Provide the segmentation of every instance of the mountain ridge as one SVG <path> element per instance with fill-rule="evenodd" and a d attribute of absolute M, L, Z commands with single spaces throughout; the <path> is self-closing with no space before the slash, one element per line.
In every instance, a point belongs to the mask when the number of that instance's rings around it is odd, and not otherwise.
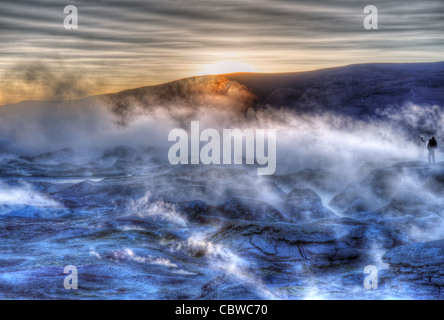
<path fill-rule="evenodd" d="M 203 81 L 224 78 L 230 80 L 220 93 L 224 94 L 226 88 L 228 93 L 234 82 L 242 86 L 246 93 L 254 96 L 254 101 L 248 101 L 243 110 L 250 108 L 261 109 L 269 107 L 289 109 L 298 112 L 310 112 L 321 113 L 327 111 L 332 111 L 358 118 L 369 115 L 377 117 L 377 110 L 395 106 L 399 107 L 406 103 L 444 106 L 444 61 L 433 63 L 395 64 L 361 64 L 302 72 L 273 74 L 239 73 L 188 78 L 153 87 L 143 87 L 125 91 L 109 96 L 120 104 L 130 96 L 143 105 L 151 103 L 142 97 L 147 94 L 158 94 L 158 98 L 169 98 L 174 95 L 183 96 L 198 94 L 200 89 L 204 92 L 209 88 L 201 87 L 197 90 L 190 90 L 190 86 L 198 85 Z"/>
<path fill-rule="evenodd" d="M 226 110 L 246 114 L 247 110 L 287 109 L 297 113 L 312 113 L 316 114 L 331 112 L 360 119 L 379 118 L 391 108 L 400 108 L 407 103 L 423 106 L 435 106 L 444 107 L 444 61 L 427 63 L 381 63 L 359 64 L 300 72 L 278 73 L 239 73 L 199 76 L 181 79 L 162 84 L 129 89 L 114 93 L 97 95 L 74 100 L 25 101 L 0 107 L 0 114 L 4 114 L 9 109 L 19 109 L 25 111 L 38 108 L 58 110 L 67 107 L 75 107 L 78 112 L 84 109 L 93 108 L 98 105 L 104 105 L 121 119 L 123 125 L 136 110 L 152 113 L 160 108 L 173 115 L 180 108 L 192 114 L 197 114 L 203 110 Z"/>

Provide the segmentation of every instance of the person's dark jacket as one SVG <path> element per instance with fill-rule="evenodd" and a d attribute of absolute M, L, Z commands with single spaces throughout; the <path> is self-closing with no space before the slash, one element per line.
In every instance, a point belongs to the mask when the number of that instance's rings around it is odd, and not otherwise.
<path fill-rule="evenodd" d="M 431 140 L 430 138 L 427 148 L 428 150 L 432 150 L 437 148 L 438 146 L 438 145 L 435 139 L 433 137 Z"/>

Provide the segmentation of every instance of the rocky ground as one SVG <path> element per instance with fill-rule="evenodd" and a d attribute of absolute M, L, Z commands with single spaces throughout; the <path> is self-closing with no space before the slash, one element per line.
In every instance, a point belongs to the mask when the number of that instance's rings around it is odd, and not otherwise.
<path fill-rule="evenodd" d="M 82 159 L 72 150 L 66 149 L 33 157 L 3 157 L 0 170 L 0 298 L 75 299 L 319 299 L 444 299 L 444 231 L 443 220 L 444 162 L 431 167 L 424 162 L 393 159 L 363 164 L 349 183 L 337 182 L 335 173 L 327 170 L 304 169 L 285 175 L 258 177 L 247 169 L 236 167 L 174 166 L 159 164 L 151 149 L 136 149 L 121 146 L 106 151 L 102 156 L 92 159 Z M 79 275 L 79 290 L 69 291 L 63 288 L 63 268 L 68 265 L 76 265 Z M 378 267 L 378 290 L 364 289 L 365 274 L 363 270 L 368 264 Z"/>

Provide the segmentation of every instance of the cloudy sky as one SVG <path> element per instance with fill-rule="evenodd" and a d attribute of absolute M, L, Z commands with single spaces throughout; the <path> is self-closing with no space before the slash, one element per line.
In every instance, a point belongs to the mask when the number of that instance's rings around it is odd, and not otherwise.
<path fill-rule="evenodd" d="M 73 98 L 91 94 L 119 91 L 124 89 L 156 84 L 191 76 L 222 71 L 289 72 L 368 62 L 423 62 L 444 60 L 444 0 L 199 0 L 151 0 L 103 1 L 95 0 L 73 1 L 51 0 L 0 0 L 0 105 L 27 99 Z M 369 4 L 376 5 L 379 13 L 379 29 L 370 31 L 364 29 L 364 7 Z M 79 30 L 66 30 L 63 26 L 65 15 L 62 11 L 66 5 L 77 5 L 79 16 Z"/>

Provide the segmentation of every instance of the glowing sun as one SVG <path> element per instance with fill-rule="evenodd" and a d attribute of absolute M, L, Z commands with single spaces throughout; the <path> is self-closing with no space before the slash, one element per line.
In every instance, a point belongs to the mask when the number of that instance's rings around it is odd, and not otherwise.
<path fill-rule="evenodd" d="M 246 72 L 255 72 L 255 71 L 251 65 L 245 63 L 234 61 L 224 61 L 205 66 L 198 74 L 199 75 L 213 75 L 233 73 Z"/>

